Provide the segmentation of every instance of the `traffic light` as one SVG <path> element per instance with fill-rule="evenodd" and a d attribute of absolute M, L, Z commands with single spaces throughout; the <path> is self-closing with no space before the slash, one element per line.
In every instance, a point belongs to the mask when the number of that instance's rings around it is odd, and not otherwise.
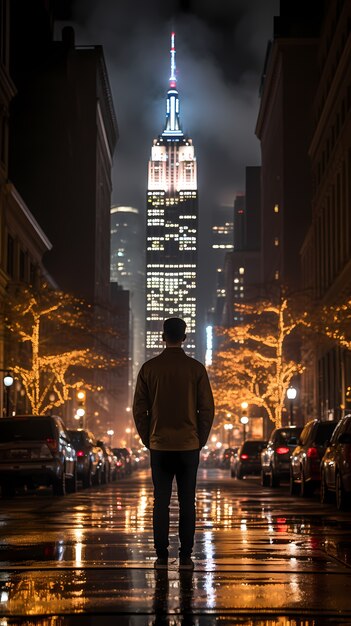
<path fill-rule="evenodd" d="M 84 416 L 86 411 L 85 408 L 86 394 L 84 390 L 80 389 L 81 390 L 78 390 L 76 395 L 78 406 L 76 413 L 78 417 L 82 417 Z"/>

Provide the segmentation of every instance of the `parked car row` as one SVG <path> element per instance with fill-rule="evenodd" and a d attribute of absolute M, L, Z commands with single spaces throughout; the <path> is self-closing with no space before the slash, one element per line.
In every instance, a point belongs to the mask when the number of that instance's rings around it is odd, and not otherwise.
<path fill-rule="evenodd" d="M 338 509 L 343 509 L 351 507 L 351 414 L 345 416 L 338 421 L 323 421 L 315 419 L 307 422 L 304 427 L 291 426 L 273 429 L 268 442 L 261 440 L 246 440 L 237 451 L 233 451 L 230 460 L 230 470 L 231 476 L 240 479 L 249 474 L 261 475 L 261 482 L 262 486 L 277 487 L 283 479 L 288 480 L 291 495 L 309 496 L 319 487 L 321 503 L 329 502 L 334 498 Z"/>
<path fill-rule="evenodd" d="M 294 427 L 274 429 L 272 433 L 266 449 L 262 453 L 261 483 L 265 486 L 278 486 L 281 479 L 289 478 L 290 494 L 304 497 L 312 494 L 319 487 L 321 503 L 329 502 L 334 496 L 338 510 L 346 508 L 351 504 L 351 415 L 346 415 L 338 421 L 309 420 L 303 428 Z"/>
<path fill-rule="evenodd" d="M 84 429 L 68 430 L 60 417 L 44 415 L 36 416 L 26 415 L 0 419 L 0 477 L 1 495 L 6 498 L 13 497 L 18 488 L 33 489 L 40 486 L 52 486 L 54 495 L 61 496 L 68 492 L 75 492 L 77 488 L 77 481 L 81 481 L 83 488 L 104 484 L 129 474 L 133 464 L 131 452 L 127 449 L 117 449 L 116 453 L 102 441 L 97 440 L 91 431 Z"/>

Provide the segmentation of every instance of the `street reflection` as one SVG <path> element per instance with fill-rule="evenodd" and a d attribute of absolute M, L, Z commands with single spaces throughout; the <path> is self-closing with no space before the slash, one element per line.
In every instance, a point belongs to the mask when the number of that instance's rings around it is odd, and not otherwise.
<path fill-rule="evenodd" d="M 155 581 L 153 607 L 155 618 L 149 621 L 149 625 L 156 626 L 172 626 L 176 624 L 182 626 L 191 626 L 195 624 L 193 613 L 193 594 L 194 590 L 193 579 L 193 572 L 189 571 L 179 571 L 179 578 L 171 578 L 172 591 L 175 591 L 176 612 L 180 613 L 180 617 L 170 616 L 170 608 L 168 603 L 170 586 L 169 574 L 167 570 L 155 570 Z"/>
<path fill-rule="evenodd" d="M 261 617 L 256 618 L 232 616 L 224 616 L 219 619 L 217 616 L 188 616 L 180 617 L 175 615 L 169 616 L 160 616 L 148 619 L 143 616 L 136 615 L 130 616 L 118 615 L 118 617 L 102 615 L 98 617 L 90 616 L 70 616 L 37 618 L 35 619 L 27 618 L 24 623 L 21 618 L 0 618 L 0 626 L 109 626 L 150 626 L 217 626 L 220 624 L 222 626 L 349 626 L 350 622 L 345 620 L 341 617 L 336 619 L 314 618 L 304 618 L 280 616 L 267 618 Z"/>
<path fill-rule="evenodd" d="M 178 572 L 178 500 L 175 492 L 171 501 L 170 571 L 155 571 L 152 526 L 153 493 L 151 481 L 137 478 L 95 490 L 79 492 L 36 511 L 34 502 L 26 504 L 23 518 L 14 504 L 9 504 L 0 545 L 0 626 L 16 625 L 16 614 L 27 615 L 25 625 L 57 626 L 90 624 L 88 614 L 97 611 L 106 612 L 106 620 L 99 620 L 98 625 L 169 626 L 213 626 L 217 625 L 260 626 L 343 626 L 342 618 L 333 624 L 332 614 L 351 614 L 348 595 L 344 591 L 351 560 L 349 518 L 333 512 L 327 518 L 314 512 L 315 503 L 304 502 L 303 510 L 286 495 L 262 496 L 258 485 L 239 485 L 235 491 L 229 481 L 213 485 L 202 482 L 197 491 L 197 530 L 194 550 L 195 572 Z M 325 622 L 310 617 L 312 612 L 322 615 L 325 608 L 329 614 Z M 308 610 L 308 617 L 300 620 L 295 616 L 299 608 Z M 47 612 L 58 614 L 56 622 L 43 617 Z M 33 614 L 43 616 L 31 622 Z M 287 615 L 290 607 L 295 617 Z M 107 614 L 119 616 L 108 620 Z"/>

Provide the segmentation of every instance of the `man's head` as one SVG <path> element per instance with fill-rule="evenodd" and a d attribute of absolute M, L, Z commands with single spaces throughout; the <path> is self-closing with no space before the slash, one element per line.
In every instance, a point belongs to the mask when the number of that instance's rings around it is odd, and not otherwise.
<path fill-rule="evenodd" d="M 166 343 L 166 345 L 180 345 L 184 341 L 186 337 L 185 333 L 186 327 L 186 323 L 180 318 L 170 318 L 165 320 L 163 326 L 163 339 Z"/>

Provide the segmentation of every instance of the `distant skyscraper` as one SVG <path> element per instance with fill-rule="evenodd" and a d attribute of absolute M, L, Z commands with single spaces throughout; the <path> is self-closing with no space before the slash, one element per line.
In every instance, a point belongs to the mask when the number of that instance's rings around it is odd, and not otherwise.
<path fill-rule="evenodd" d="M 133 390 L 137 374 L 144 359 L 145 341 L 145 307 L 144 276 L 145 266 L 143 225 L 141 216 L 137 208 L 125 206 L 112 206 L 111 211 L 111 282 L 117 283 L 130 292 L 131 330 L 132 379 L 131 384 Z"/>
<path fill-rule="evenodd" d="M 179 114 L 179 99 L 176 80 L 175 47 L 175 33 L 171 34 L 171 72 L 167 97 L 166 122 L 165 128 L 161 135 L 153 141 L 148 173 L 147 212 L 146 292 L 146 357 L 150 358 L 159 352 L 163 345 L 161 335 L 163 320 L 168 317 L 179 316 L 185 319 L 187 326 L 187 337 L 185 347 L 188 354 L 194 357 L 196 345 L 196 304 L 198 205 L 196 160 L 191 139 L 185 136 L 181 129 Z"/>
<path fill-rule="evenodd" d="M 233 224 L 233 220 L 234 214 L 232 206 L 227 206 L 223 205 L 215 209 L 212 221 L 212 247 L 214 259 L 216 266 L 216 290 L 214 312 L 214 316 L 213 320 L 215 324 L 220 324 L 226 294 L 223 269 L 225 256 L 228 252 L 232 252 L 234 247 Z"/>

